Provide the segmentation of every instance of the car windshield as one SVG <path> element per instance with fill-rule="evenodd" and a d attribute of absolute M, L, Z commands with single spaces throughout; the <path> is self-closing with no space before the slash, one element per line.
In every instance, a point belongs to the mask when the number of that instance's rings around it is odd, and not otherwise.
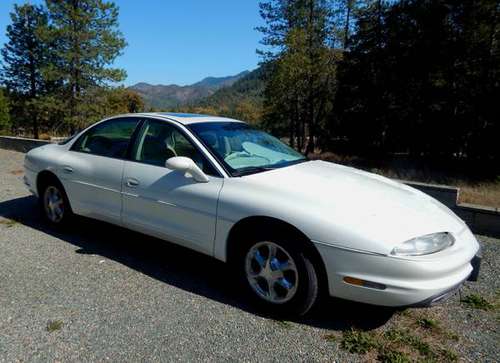
<path fill-rule="evenodd" d="M 307 158 L 282 142 L 278 139 L 260 130 L 255 129 L 247 124 L 238 122 L 209 122 L 205 123 L 196 123 L 188 126 L 202 141 L 233 176 L 239 176 L 251 174 L 267 170 L 279 168 L 287 166 L 307 160 Z"/>

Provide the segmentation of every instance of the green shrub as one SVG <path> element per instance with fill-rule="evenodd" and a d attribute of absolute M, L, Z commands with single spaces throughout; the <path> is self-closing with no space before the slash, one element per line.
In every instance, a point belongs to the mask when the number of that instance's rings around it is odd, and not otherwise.
<path fill-rule="evenodd" d="M 382 362 L 385 363 L 407 363 L 411 362 L 410 358 L 404 353 L 402 352 L 391 350 L 384 349 L 378 354 L 377 359 Z"/>
<path fill-rule="evenodd" d="M 472 308 L 484 310 L 490 310 L 494 308 L 494 306 L 484 298 L 481 296 L 477 294 L 469 294 L 462 299 L 461 302 L 467 305 Z"/>
<path fill-rule="evenodd" d="M 347 331 L 344 331 L 343 336 L 341 343 L 341 348 L 345 349 L 351 353 L 364 354 L 373 349 L 378 347 L 378 343 L 373 334 L 352 329 Z"/>

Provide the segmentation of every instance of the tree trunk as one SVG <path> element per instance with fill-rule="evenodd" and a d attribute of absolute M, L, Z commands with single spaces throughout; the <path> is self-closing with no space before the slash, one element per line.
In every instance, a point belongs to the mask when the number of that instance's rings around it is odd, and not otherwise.
<path fill-rule="evenodd" d="M 300 117 L 298 126 L 300 129 L 300 130 L 298 134 L 298 147 L 301 152 L 302 152 L 304 148 L 305 138 L 305 123 L 303 117 Z"/>
<path fill-rule="evenodd" d="M 349 37 L 349 27 L 351 10 L 352 4 L 352 0 L 346 0 L 347 12 L 346 16 L 346 20 L 344 32 L 344 39 L 343 48 L 344 50 L 347 49 Z"/>
<path fill-rule="evenodd" d="M 299 129 L 299 125 L 300 121 L 298 109 L 298 96 L 295 92 L 294 94 L 293 99 L 293 121 L 291 127 L 291 135 L 293 135 L 293 139 L 291 142 L 291 146 L 294 147 L 296 143 L 298 145 L 297 146 L 300 150 L 299 135 L 300 131 Z M 297 140 L 294 139 L 296 138 Z"/>
<path fill-rule="evenodd" d="M 36 76 L 34 67 L 34 63 L 32 59 L 30 59 L 30 98 L 32 102 L 35 101 L 37 93 L 36 86 Z M 33 129 L 33 136 L 35 139 L 39 139 L 38 117 L 36 110 L 36 107 L 32 104 L 30 104 L 30 112 L 32 121 Z"/>
<path fill-rule="evenodd" d="M 292 117 L 290 121 L 289 130 L 289 144 L 293 149 L 295 146 L 295 136 L 294 134 L 296 121 L 295 116 L 296 115 L 292 115 Z"/>
<path fill-rule="evenodd" d="M 308 130 L 308 134 L 309 138 L 307 144 L 305 152 L 306 156 L 309 153 L 314 151 L 314 138 L 315 134 L 314 113 L 314 90 L 313 69 L 309 66 L 308 73 L 308 87 L 307 108 L 306 115 L 307 113 Z M 313 39 L 315 30 L 314 27 L 314 1 L 310 0 L 309 2 L 308 37 L 308 51 L 309 65 L 311 65 L 315 64 L 314 59 L 315 61 L 313 46 L 314 48 L 314 39 Z"/>
<path fill-rule="evenodd" d="M 29 49 L 29 63 L 30 85 L 30 99 L 32 102 L 35 101 L 37 94 L 36 75 L 35 60 L 33 55 L 34 53 L 34 44 L 32 43 L 32 39 L 29 39 L 27 45 Z M 30 107 L 30 115 L 32 120 L 33 130 L 33 138 L 38 139 L 39 137 L 38 121 L 38 117 L 35 106 L 31 102 Z M 28 18 L 28 28 L 31 22 Z"/>
<path fill-rule="evenodd" d="M 313 153 L 315 149 L 315 124 L 313 119 L 310 120 L 310 121 L 308 133 L 308 141 L 307 146 L 305 152 L 306 155 L 310 153 Z"/>
<path fill-rule="evenodd" d="M 76 130 L 76 126 L 75 123 L 78 116 L 77 103 L 79 99 L 80 91 L 79 75 L 80 57 L 79 53 L 80 49 L 80 44 L 78 40 L 79 25 L 77 19 L 72 18 L 72 23 L 73 32 L 72 36 L 73 48 L 72 70 L 71 68 L 72 79 L 70 108 L 71 125 L 70 123 L 71 134 L 74 134 Z M 73 13 L 78 14 L 79 0 L 72 0 Z"/>

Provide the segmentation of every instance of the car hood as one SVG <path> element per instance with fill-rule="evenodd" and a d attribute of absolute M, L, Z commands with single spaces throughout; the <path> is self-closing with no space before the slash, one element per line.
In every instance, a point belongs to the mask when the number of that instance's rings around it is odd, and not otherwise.
<path fill-rule="evenodd" d="M 249 176 L 244 178 L 262 190 L 271 191 L 274 196 L 280 196 L 288 200 L 281 204 L 287 207 L 289 215 L 302 217 L 296 219 L 307 233 L 310 238 L 319 242 L 327 243 L 386 254 L 396 245 L 412 238 L 431 233 L 447 231 L 457 235 L 466 228 L 464 222 L 445 206 L 429 196 L 415 189 L 379 175 L 366 172 L 357 169 L 323 161 L 311 161 Z"/>

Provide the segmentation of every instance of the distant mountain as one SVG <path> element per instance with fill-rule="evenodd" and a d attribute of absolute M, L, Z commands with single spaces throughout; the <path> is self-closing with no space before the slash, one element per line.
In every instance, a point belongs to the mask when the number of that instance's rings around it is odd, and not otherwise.
<path fill-rule="evenodd" d="M 265 86 L 265 80 L 267 76 L 268 69 L 265 67 L 260 67 L 247 73 L 231 85 L 219 89 L 211 95 L 196 102 L 193 104 L 200 106 L 221 108 L 233 108 L 244 102 L 256 102 L 258 103 L 262 101 L 263 93 Z"/>
<path fill-rule="evenodd" d="M 208 77 L 194 84 L 185 86 L 174 85 L 153 85 L 142 82 L 129 87 L 129 89 L 133 90 L 139 94 L 143 99 L 147 108 L 164 109 L 168 109 L 181 106 L 188 103 L 192 103 L 210 96 L 222 88 L 231 86 L 237 81 L 251 72 L 245 71 L 236 75 L 224 77 Z"/>
<path fill-rule="evenodd" d="M 269 78 L 270 66 L 261 66 L 245 75 L 229 86 L 220 88 L 216 92 L 209 96 L 179 107 L 176 110 L 180 112 L 190 112 L 224 116 L 231 117 L 247 121 L 253 123 L 258 123 L 262 121 L 263 105 L 264 96 L 263 95 L 267 79 Z"/>
<path fill-rule="evenodd" d="M 244 77 L 251 72 L 247 70 L 236 74 L 238 75 L 223 77 L 206 77 L 201 81 L 192 85 L 195 86 L 201 86 L 220 89 L 218 88 L 226 87 L 230 86 L 240 79 Z"/>

